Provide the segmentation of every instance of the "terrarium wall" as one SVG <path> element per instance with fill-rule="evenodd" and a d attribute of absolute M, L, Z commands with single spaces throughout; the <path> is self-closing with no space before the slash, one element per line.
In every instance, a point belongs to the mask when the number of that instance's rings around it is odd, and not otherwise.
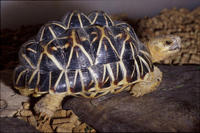
<path fill-rule="evenodd" d="M 93 10 L 102 10 L 107 12 L 113 15 L 125 15 L 129 17 L 127 18 L 134 19 L 141 18 L 145 16 L 153 16 L 159 13 L 162 9 L 167 8 L 174 8 L 172 7 L 181 8 L 187 8 L 191 10 L 199 6 L 200 6 L 200 0 L 84 0 L 80 1 L 74 0 L 76 1 L 1 1 L 1 29 L 7 28 L 12 29 L 18 28 L 23 25 L 42 24 L 46 23 L 47 21 L 60 19 L 68 11 L 75 10 L 79 10 L 87 13 Z"/>

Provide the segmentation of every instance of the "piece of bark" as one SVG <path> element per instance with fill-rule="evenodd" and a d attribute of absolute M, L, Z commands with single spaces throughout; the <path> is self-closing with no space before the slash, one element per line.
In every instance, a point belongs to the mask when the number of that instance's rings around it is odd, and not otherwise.
<path fill-rule="evenodd" d="M 80 119 L 90 125 L 95 129 L 100 132 L 122 132 L 151 131 L 162 132 L 160 131 L 180 132 L 182 131 L 187 132 L 191 131 L 198 132 L 200 131 L 200 66 L 198 65 L 175 66 L 171 66 L 160 65 L 158 66 L 163 73 L 163 80 L 157 91 L 150 93 L 138 98 L 133 97 L 127 92 L 123 92 L 113 95 L 114 94 L 109 94 L 99 98 L 94 99 L 76 98 L 68 99 L 63 101 L 63 109 L 72 109 L 76 115 L 78 115 Z"/>

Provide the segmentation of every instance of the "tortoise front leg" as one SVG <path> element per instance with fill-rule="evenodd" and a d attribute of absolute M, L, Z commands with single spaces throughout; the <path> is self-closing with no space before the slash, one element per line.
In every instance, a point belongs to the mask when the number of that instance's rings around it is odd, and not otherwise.
<path fill-rule="evenodd" d="M 137 97 L 142 96 L 145 94 L 149 93 L 155 90 L 156 90 L 156 88 L 160 85 L 162 78 L 162 73 L 158 68 L 154 66 L 154 71 L 149 73 L 145 75 L 144 80 L 138 83 L 137 83 L 131 87 L 130 88 L 130 92 L 133 96 Z"/>
<path fill-rule="evenodd" d="M 59 107 L 63 99 L 66 95 L 67 94 L 48 94 L 46 95 L 41 99 L 37 102 L 34 108 L 35 112 L 41 115 L 44 115 L 50 118 L 51 117 L 55 114 L 54 113 Z"/>

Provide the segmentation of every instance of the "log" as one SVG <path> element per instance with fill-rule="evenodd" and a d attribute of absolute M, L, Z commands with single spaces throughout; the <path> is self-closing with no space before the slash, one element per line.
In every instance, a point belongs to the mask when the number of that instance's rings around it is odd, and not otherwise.
<path fill-rule="evenodd" d="M 88 124 L 99 132 L 145 132 L 149 131 L 156 132 L 161 132 L 165 131 L 170 132 L 200 132 L 200 65 L 169 66 L 165 65 L 157 65 L 163 73 L 163 80 L 161 84 L 157 90 L 151 93 L 138 98 L 132 96 L 127 92 L 123 92 L 116 94 L 110 94 L 94 99 L 88 99 L 80 97 L 74 98 L 68 98 L 63 101 L 63 109 L 72 109 L 77 116 L 84 122 Z"/>

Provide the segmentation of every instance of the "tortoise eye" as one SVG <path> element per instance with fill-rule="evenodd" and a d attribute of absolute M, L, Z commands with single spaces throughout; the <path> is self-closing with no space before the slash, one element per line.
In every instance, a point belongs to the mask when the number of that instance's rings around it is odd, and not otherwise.
<path fill-rule="evenodd" d="M 168 45 L 169 45 L 173 42 L 168 40 L 167 40 L 165 43 Z"/>

